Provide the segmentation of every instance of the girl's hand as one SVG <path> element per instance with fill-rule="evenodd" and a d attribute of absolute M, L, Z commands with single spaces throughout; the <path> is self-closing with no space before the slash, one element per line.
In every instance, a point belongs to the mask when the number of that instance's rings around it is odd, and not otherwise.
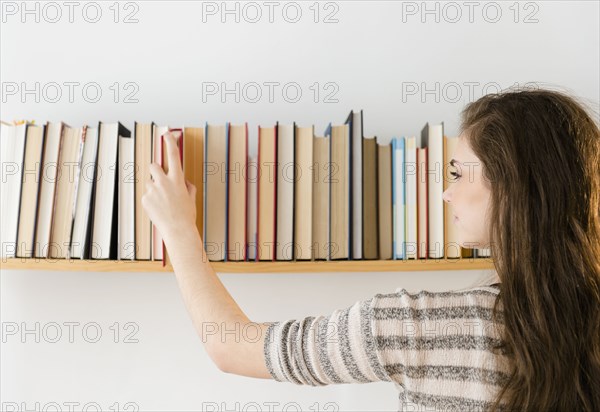
<path fill-rule="evenodd" d="M 181 233 L 185 230 L 196 229 L 196 187 L 185 179 L 183 173 L 175 135 L 182 137 L 180 132 L 168 132 L 163 136 L 166 143 L 165 154 L 168 158 L 168 171 L 166 175 L 161 166 L 156 163 L 150 163 L 150 178 L 146 183 L 146 191 L 142 197 L 141 202 L 150 219 L 161 234 L 166 244 L 168 240 Z"/>

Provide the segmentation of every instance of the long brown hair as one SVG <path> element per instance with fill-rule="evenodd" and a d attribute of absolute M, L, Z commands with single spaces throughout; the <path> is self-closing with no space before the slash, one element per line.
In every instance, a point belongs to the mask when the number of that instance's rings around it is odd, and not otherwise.
<path fill-rule="evenodd" d="M 509 359 L 512 373 L 500 390 L 492 409 L 544 411 L 557 410 L 600 411 L 600 129 L 592 114 L 591 106 L 563 91 L 536 89 L 509 89 L 499 93 L 487 95 L 467 105 L 463 111 L 460 129 L 473 151 L 481 161 L 485 181 L 491 192 L 488 214 L 490 226 L 490 247 L 496 271 L 501 281 L 499 294 L 494 306 L 494 316 L 499 316 L 498 304 L 502 300 L 503 348 Z"/>

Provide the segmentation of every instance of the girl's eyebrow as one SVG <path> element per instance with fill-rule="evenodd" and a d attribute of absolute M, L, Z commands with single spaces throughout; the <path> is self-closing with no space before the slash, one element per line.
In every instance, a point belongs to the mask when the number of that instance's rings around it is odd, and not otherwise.
<path fill-rule="evenodd" d="M 455 163 L 459 163 L 460 165 L 460 162 L 454 159 L 452 159 L 449 163 L 451 166 L 456 167 L 455 164 Z"/>

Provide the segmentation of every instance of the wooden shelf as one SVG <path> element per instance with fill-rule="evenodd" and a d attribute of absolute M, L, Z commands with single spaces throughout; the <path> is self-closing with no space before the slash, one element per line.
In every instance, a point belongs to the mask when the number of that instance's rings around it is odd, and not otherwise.
<path fill-rule="evenodd" d="M 276 273 L 299 272 L 361 272 L 384 271 L 427 271 L 450 270 L 471 270 L 494 269 L 493 261 L 489 258 L 464 258 L 456 259 L 385 260 L 328 261 L 258 262 L 210 262 L 217 273 Z M 61 259 L 11 258 L 0 261 L 0 269 L 17 269 L 53 271 L 88 271 L 111 272 L 173 272 L 171 265 L 163 267 L 161 261 L 132 261 Z"/>

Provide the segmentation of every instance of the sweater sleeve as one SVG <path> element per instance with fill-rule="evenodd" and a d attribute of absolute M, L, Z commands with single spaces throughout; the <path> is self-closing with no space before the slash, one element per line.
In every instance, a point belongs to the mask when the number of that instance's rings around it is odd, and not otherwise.
<path fill-rule="evenodd" d="M 290 320 L 270 323 L 267 329 L 264 344 L 265 363 L 271 375 L 276 381 L 293 383 L 299 385 L 321 386 L 330 384 L 363 383 L 390 380 L 378 353 L 375 349 L 375 342 L 373 332 L 373 298 L 362 301 L 358 301 L 351 306 L 341 310 L 336 310 L 329 316 L 311 316 L 298 320 Z"/>

